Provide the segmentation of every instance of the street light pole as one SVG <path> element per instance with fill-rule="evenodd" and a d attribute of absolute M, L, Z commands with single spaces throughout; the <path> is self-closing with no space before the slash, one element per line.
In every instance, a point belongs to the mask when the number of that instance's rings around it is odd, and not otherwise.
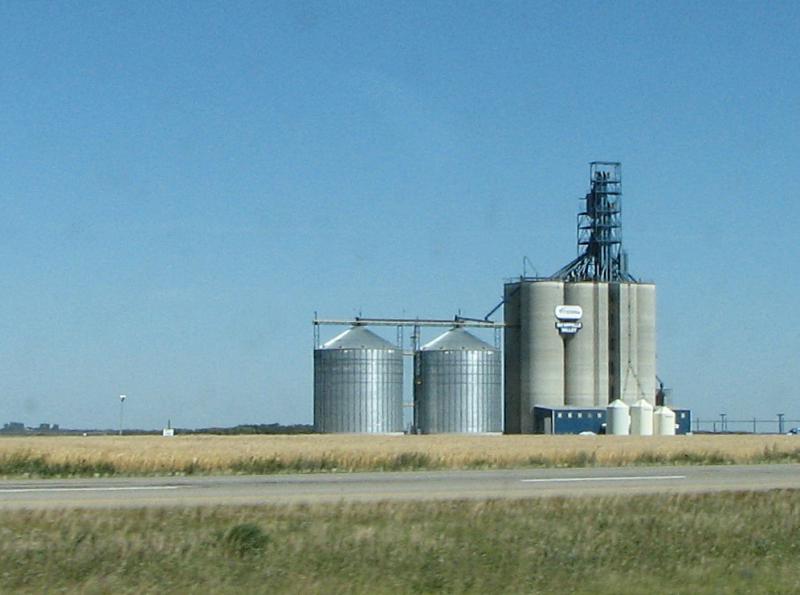
<path fill-rule="evenodd" d="M 123 420 L 124 406 L 124 402 L 127 396 L 123 394 L 124 395 L 119 395 L 120 404 L 120 408 L 119 431 L 119 435 L 122 436 L 123 434 Z"/>

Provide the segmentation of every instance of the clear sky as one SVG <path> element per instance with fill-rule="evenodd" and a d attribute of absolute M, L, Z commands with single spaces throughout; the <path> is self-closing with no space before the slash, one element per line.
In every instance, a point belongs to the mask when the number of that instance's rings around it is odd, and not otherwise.
<path fill-rule="evenodd" d="M 800 5 L 796 2 L 87 2 L 0 1 L 0 288 L 0 420 L 79 427 L 116 427 L 119 393 L 127 393 L 126 425 L 156 429 L 170 419 L 176 427 L 312 421 L 312 316 L 421 316 L 483 315 L 501 299 L 503 279 L 521 274 L 524 254 L 541 274 L 551 274 L 575 255 L 575 214 L 588 185 L 588 161 L 617 159 L 623 163 L 624 234 L 633 274 L 658 282 L 658 371 L 682 404 L 700 416 L 771 417 L 779 411 L 800 419 L 797 297 L 800 293 L 797 228 L 800 221 Z"/>

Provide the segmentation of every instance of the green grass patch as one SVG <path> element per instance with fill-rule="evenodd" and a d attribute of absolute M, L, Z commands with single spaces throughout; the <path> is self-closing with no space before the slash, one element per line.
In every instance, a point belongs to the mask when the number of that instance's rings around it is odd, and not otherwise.
<path fill-rule="evenodd" d="M 692 593 L 800 593 L 800 491 L 769 492 L 502 501 L 470 501 L 168 509 L 2 512 L 0 521 L 0 592 L 109 592 L 318 593 Z"/>
<path fill-rule="evenodd" d="M 84 459 L 78 459 L 60 462 L 51 461 L 44 455 L 31 453 L 26 451 L 17 451 L 6 454 L 0 455 L 0 476 L 12 477 L 16 476 L 45 478 L 62 477 L 89 477 L 118 475 L 118 471 L 115 465 L 110 461 L 103 460 L 99 461 L 91 461 Z"/>

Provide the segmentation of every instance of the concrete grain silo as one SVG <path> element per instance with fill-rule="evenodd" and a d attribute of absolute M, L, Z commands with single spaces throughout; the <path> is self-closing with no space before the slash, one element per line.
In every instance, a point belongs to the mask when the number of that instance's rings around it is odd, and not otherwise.
<path fill-rule="evenodd" d="M 568 418 L 586 419 L 581 410 L 602 409 L 617 398 L 629 406 L 642 399 L 654 406 L 656 389 L 656 285 L 640 282 L 628 272 L 626 255 L 621 247 L 621 167 L 619 163 L 593 162 L 590 166 L 590 189 L 578 218 L 578 257 L 550 277 L 524 277 L 507 282 L 504 289 L 505 339 L 505 430 L 508 434 L 548 431 L 543 419 L 558 419 L 555 408 L 572 408 Z"/>
<path fill-rule="evenodd" d="M 564 304 L 580 306 L 582 315 L 580 321 L 582 325 L 580 332 L 564 337 L 565 383 L 565 405 L 579 407 L 604 407 L 608 402 L 608 285 L 602 283 L 586 282 L 565 283 Z"/>
<path fill-rule="evenodd" d="M 403 382 L 403 369 L 402 350 L 362 326 L 354 326 L 314 350 L 314 427 L 316 432 L 333 433 L 397 433 L 403 430 L 402 402 Z"/>
<path fill-rule="evenodd" d="M 532 411 L 535 406 L 564 406 L 564 354 L 562 340 L 553 325 L 553 312 L 558 305 L 563 303 L 564 284 L 560 282 L 543 281 L 539 283 L 530 283 L 521 285 L 520 324 L 520 353 L 521 365 L 520 369 L 521 399 L 520 424 L 524 434 L 533 431 L 533 422 Z"/>
<path fill-rule="evenodd" d="M 654 284 L 640 283 L 637 287 L 637 378 L 640 391 L 638 396 L 647 400 L 651 405 L 655 406 L 655 399 L 657 390 L 656 349 L 656 288 Z"/>
<path fill-rule="evenodd" d="M 521 284 L 510 283 L 505 285 L 503 303 L 504 318 L 503 349 L 504 375 L 503 393 L 504 399 L 504 433 L 517 434 L 522 433 L 521 424 L 521 370 L 523 363 L 520 354 L 520 338 L 521 334 L 520 323 Z"/>

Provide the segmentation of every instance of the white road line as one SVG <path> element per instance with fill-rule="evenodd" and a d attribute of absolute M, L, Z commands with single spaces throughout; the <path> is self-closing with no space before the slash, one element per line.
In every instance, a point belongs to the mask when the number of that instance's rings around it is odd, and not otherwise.
<path fill-rule="evenodd" d="M 103 492 L 126 491 L 165 490 L 175 490 L 186 486 L 173 486 L 124 486 L 92 487 L 53 487 L 31 488 L 14 488 L 0 489 L 0 494 L 31 493 L 62 492 Z"/>
<path fill-rule="evenodd" d="M 630 481 L 653 480 L 673 480 L 686 479 L 686 476 L 680 475 L 671 475 L 669 476 L 619 476 L 597 477 L 552 478 L 534 479 L 522 479 L 521 482 L 530 483 L 549 483 L 572 482 L 607 481 Z"/>

